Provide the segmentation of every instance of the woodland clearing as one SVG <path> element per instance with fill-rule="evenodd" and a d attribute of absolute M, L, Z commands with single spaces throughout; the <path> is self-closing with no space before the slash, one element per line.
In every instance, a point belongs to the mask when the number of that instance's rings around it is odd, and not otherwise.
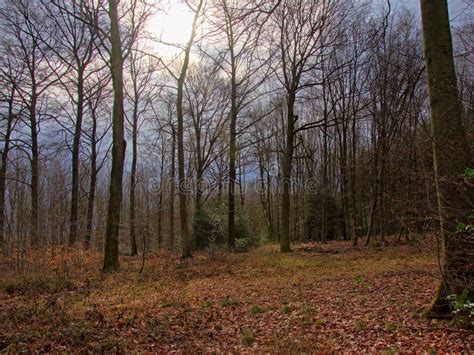
<path fill-rule="evenodd" d="M 108 350 L 252 352 L 365 351 L 393 353 L 403 351 L 466 351 L 464 345 L 473 350 L 474 335 L 466 330 L 461 330 L 451 321 L 428 320 L 420 317 L 420 311 L 432 300 L 439 278 L 436 251 L 422 244 L 359 248 L 350 247 L 350 242 L 334 242 L 324 245 L 319 243 L 299 244 L 291 254 L 279 254 L 275 246 L 266 245 L 247 253 L 238 254 L 219 251 L 198 254 L 191 260 L 180 261 L 177 254 L 166 252 L 147 255 L 144 270 L 140 275 L 141 257 L 121 257 L 122 272 L 110 274 L 100 273 L 101 254 L 59 254 L 48 264 L 36 265 L 33 272 L 17 274 L 7 271 L 7 260 L 3 260 L 1 273 L 0 332 L 0 349 L 4 351 L 68 351 L 75 350 L 104 351 Z"/>

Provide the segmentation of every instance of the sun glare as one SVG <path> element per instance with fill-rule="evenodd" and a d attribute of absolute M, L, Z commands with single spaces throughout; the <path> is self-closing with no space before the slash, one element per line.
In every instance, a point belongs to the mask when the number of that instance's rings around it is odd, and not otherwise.
<path fill-rule="evenodd" d="M 170 45 L 173 45 L 184 45 L 188 40 L 191 33 L 191 30 L 193 18 L 193 12 L 189 10 L 186 4 L 178 0 L 170 1 L 169 6 L 165 11 L 162 11 L 155 15 L 149 26 L 150 26 L 149 30 L 161 41 L 169 45 L 164 45 L 160 44 L 159 47 L 161 51 L 166 51 L 167 54 L 173 54 L 180 50 Z"/>

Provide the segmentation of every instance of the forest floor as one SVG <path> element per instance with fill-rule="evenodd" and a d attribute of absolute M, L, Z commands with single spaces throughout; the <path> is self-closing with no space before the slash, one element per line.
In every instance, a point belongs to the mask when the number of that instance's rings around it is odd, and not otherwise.
<path fill-rule="evenodd" d="M 108 275 L 100 273 L 101 256 L 97 254 L 71 254 L 65 259 L 63 254 L 56 254 L 46 263 L 37 261 L 27 267 L 32 271 L 17 273 L 8 270 L 8 261 L 3 259 L 0 266 L 0 352 L 87 350 L 91 351 L 122 350 L 199 352 L 218 351 L 258 352 L 363 351 L 392 353 L 401 351 L 446 352 L 474 350 L 474 335 L 466 330 L 459 330 L 452 321 L 439 321 L 420 318 L 420 311 L 430 303 L 439 280 L 436 251 L 421 245 L 397 245 L 384 248 L 353 248 L 347 242 L 333 242 L 328 244 L 301 244 L 294 247 L 294 253 L 281 255 L 275 246 L 266 245 L 248 253 L 236 254 L 222 252 L 196 253 L 193 259 L 181 262 L 176 254 L 164 252 L 147 256 L 144 269 L 140 275 L 141 257 L 121 257 L 122 272 Z"/>

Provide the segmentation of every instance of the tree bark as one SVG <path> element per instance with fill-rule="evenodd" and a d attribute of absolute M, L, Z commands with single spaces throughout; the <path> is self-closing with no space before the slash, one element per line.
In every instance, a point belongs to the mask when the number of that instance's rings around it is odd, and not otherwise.
<path fill-rule="evenodd" d="M 176 135 L 174 127 L 172 129 L 171 161 L 170 174 L 170 194 L 169 217 L 169 229 L 170 227 L 168 242 L 168 246 L 171 250 L 174 249 L 175 238 L 174 237 L 175 229 L 174 222 L 175 214 L 174 210 L 175 206 L 175 190 L 176 168 L 175 164 L 176 160 L 175 154 L 176 150 Z"/>
<path fill-rule="evenodd" d="M 38 131 L 36 115 L 37 96 L 36 91 L 36 85 L 33 83 L 33 92 L 31 98 L 29 110 L 30 118 L 29 116 L 31 137 L 31 157 L 30 161 L 31 167 L 31 177 L 30 181 L 31 195 L 31 244 L 35 247 L 39 247 L 39 156 L 38 135 Z"/>
<path fill-rule="evenodd" d="M 185 59 L 180 77 L 178 81 L 178 89 L 176 106 L 177 108 L 177 122 L 178 168 L 178 192 L 179 200 L 180 222 L 182 249 L 182 258 L 184 259 L 192 256 L 192 245 L 188 226 L 187 203 L 187 181 L 185 172 L 184 141 L 184 124 L 183 101 L 183 92 L 184 82 L 189 61 L 189 51 L 186 51 Z"/>
<path fill-rule="evenodd" d="M 80 144 L 82 129 L 84 98 L 84 73 L 82 65 L 78 65 L 77 72 L 77 104 L 76 121 L 73 141 L 72 150 L 72 177 L 71 200 L 70 221 L 69 244 L 72 245 L 77 242 L 78 224 L 79 194 L 79 166 Z"/>
<path fill-rule="evenodd" d="M 441 265 L 443 280 L 431 307 L 427 314 L 436 317 L 449 316 L 451 312 L 447 294 L 460 294 L 464 289 L 468 290 L 471 300 L 474 292 L 474 270 L 472 264 L 474 256 L 474 234 L 467 232 L 456 232 L 457 223 L 468 223 L 473 206 L 472 195 L 472 187 L 467 187 L 463 184 L 462 175 L 466 167 L 472 167 L 473 161 L 462 123 L 462 110 L 458 95 L 452 50 L 452 46 L 447 1 L 443 0 L 421 0 L 421 9 L 425 58 L 427 73 L 430 104 L 431 126 L 433 141 L 433 159 L 441 237 L 440 243 L 441 257 Z"/>
<path fill-rule="evenodd" d="M 176 102 L 177 116 L 177 124 L 178 162 L 178 175 L 179 185 L 178 189 L 179 197 L 180 222 L 182 246 L 182 253 L 181 257 L 184 259 L 192 257 L 192 242 L 189 230 L 187 208 L 187 202 L 188 186 L 185 171 L 184 142 L 184 124 L 183 101 L 184 85 L 189 64 L 191 50 L 196 34 L 196 24 L 204 1 L 200 0 L 195 12 L 190 37 L 186 46 L 183 63 L 177 85 L 177 98 Z"/>
<path fill-rule="evenodd" d="M 131 252 L 131 256 L 137 255 L 137 246 L 135 224 L 135 199 L 136 177 L 137 166 L 138 148 L 137 136 L 138 134 L 138 96 L 136 88 L 136 79 L 134 83 L 135 89 L 135 93 L 134 98 L 132 118 L 132 162 L 130 180 L 130 193 L 129 197 L 130 201 L 130 209 L 129 213 L 130 225 L 130 234 Z"/>
<path fill-rule="evenodd" d="M 109 0 L 109 9 L 111 45 L 111 67 L 114 95 L 112 123 L 113 136 L 112 149 L 112 163 L 110 183 L 109 198 L 104 257 L 103 271 L 118 271 L 120 268 L 118 256 L 119 246 L 120 215 L 122 200 L 122 184 L 125 152 L 126 148 L 126 143 L 124 139 L 123 76 L 123 63 L 117 6 L 117 0 Z"/>
<path fill-rule="evenodd" d="M 92 124 L 91 145 L 90 177 L 88 203 L 87 208 L 86 224 L 85 247 L 88 249 L 90 246 L 92 233 L 92 229 L 94 210 L 95 198 L 97 179 L 97 144 L 96 140 L 97 132 L 97 120 L 93 112 Z"/>
<path fill-rule="evenodd" d="M 1 151 L 0 184 L 0 251 L 5 251 L 5 237 L 4 232 L 5 228 L 4 224 L 5 210 L 5 201 L 6 181 L 6 177 L 8 161 L 8 156 L 10 148 L 10 139 L 13 127 L 14 114 L 13 110 L 14 98 L 16 89 L 12 88 L 10 96 L 8 102 L 8 110 L 7 123 L 4 140 L 4 144 L 3 151 Z"/>
<path fill-rule="evenodd" d="M 290 201 L 291 179 L 292 164 L 294 147 L 294 128 L 295 124 L 294 109 L 295 98 L 296 96 L 294 91 L 290 91 L 288 94 L 287 110 L 288 110 L 287 114 L 286 141 L 282 175 L 283 181 L 282 180 L 283 188 L 282 194 L 281 219 L 281 229 L 280 250 L 283 254 L 291 251 L 290 242 Z"/>

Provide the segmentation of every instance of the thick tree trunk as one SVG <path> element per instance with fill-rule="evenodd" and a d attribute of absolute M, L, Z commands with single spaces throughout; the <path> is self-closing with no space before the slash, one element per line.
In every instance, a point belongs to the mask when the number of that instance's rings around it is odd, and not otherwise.
<path fill-rule="evenodd" d="M 456 232 L 456 224 L 461 223 L 469 223 L 469 216 L 473 208 L 473 202 L 470 198 L 473 191 L 467 191 L 461 177 L 466 167 L 472 167 L 473 162 L 462 123 L 462 110 L 458 95 L 452 50 L 452 46 L 447 4 L 447 0 L 421 0 L 421 8 L 425 58 L 429 89 L 432 134 L 433 138 L 433 158 L 441 234 L 441 259 L 443 282 L 427 315 L 439 317 L 450 315 L 449 301 L 446 296 L 454 293 L 459 294 L 467 288 L 471 301 L 474 294 L 474 270 L 472 263 L 474 256 L 474 234 L 467 232 Z"/>
<path fill-rule="evenodd" d="M 80 144 L 82 129 L 84 98 L 84 74 L 82 66 L 79 65 L 77 69 L 77 104 L 76 121 L 72 149 L 72 176 L 71 199 L 70 221 L 69 244 L 72 245 L 77 242 L 78 226 L 79 195 L 79 168 Z"/>
<path fill-rule="evenodd" d="M 178 179 L 179 183 L 178 190 L 179 200 L 180 222 L 181 233 L 182 255 L 181 255 L 183 259 L 188 258 L 192 256 L 192 245 L 188 226 L 187 203 L 187 181 L 185 171 L 184 144 L 184 125 L 183 102 L 183 89 L 186 71 L 189 60 L 189 53 L 187 53 L 183 67 L 182 74 L 178 83 L 178 90 L 176 108 L 177 106 L 177 131 L 178 153 Z"/>
<path fill-rule="evenodd" d="M 200 0 L 195 12 L 192 27 L 191 34 L 185 49 L 184 57 L 180 75 L 177 84 L 177 98 L 176 102 L 178 130 L 177 131 L 178 155 L 178 175 L 179 185 L 178 189 L 179 197 L 180 222 L 182 246 L 182 253 L 181 257 L 184 259 L 192 257 L 192 242 L 189 230 L 188 222 L 187 205 L 188 184 L 185 172 L 184 141 L 184 124 L 183 101 L 184 85 L 189 64 L 191 50 L 196 34 L 196 28 L 197 20 L 201 11 L 204 1 Z"/>
<path fill-rule="evenodd" d="M 0 151 L 1 155 L 0 180 L 0 251 L 5 252 L 5 237 L 4 232 L 5 228 L 4 224 L 5 210 L 5 201 L 6 181 L 6 177 L 8 161 L 8 156 L 10 148 L 10 139 L 13 127 L 14 114 L 13 111 L 13 102 L 15 94 L 15 90 L 13 88 L 8 103 L 8 119 L 4 139 L 4 144 L 3 151 Z"/>
<path fill-rule="evenodd" d="M 184 125 L 183 102 L 183 89 L 186 71 L 189 60 L 189 54 L 188 51 L 185 60 L 185 66 L 184 64 L 182 74 L 178 83 L 178 90 L 176 108 L 177 106 L 177 123 L 178 163 L 178 192 L 179 200 L 180 222 L 181 236 L 182 252 L 181 257 L 184 259 L 192 256 L 192 244 L 188 225 L 187 202 L 187 197 L 188 191 L 187 180 L 185 172 L 184 143 Z"/>
<path fill-rule="evenodd" d="M 4 231 L 5 229 L 4 223 L 5 209 L 5 187 L 6 179 L 7 163 L 9 147 L 9 137 L 5 142 L 4 150 L 0 151 L 1 155 L 1 159 L 0 178 L 0 251 L 4 251 L 5 241 Z"/>
<path fill-rule="evenodd" d="M 124 119 L 123 96 L 123 62 L 116 0 L 109 0 L 109 14 L 111 30 L 111 67 L 113 83 L 114 97 L 112 123 L 113 136 L 112 149 L 112 163 L 107 221 L 106 226 L 106 234 L 103 271 L 116 271 L 120 268 L 118 256 L 119 248 L 120 215 L 122 200 L 122 184 L 125 152 L 126 148 L 126 143 L 124 139 Z"/>

